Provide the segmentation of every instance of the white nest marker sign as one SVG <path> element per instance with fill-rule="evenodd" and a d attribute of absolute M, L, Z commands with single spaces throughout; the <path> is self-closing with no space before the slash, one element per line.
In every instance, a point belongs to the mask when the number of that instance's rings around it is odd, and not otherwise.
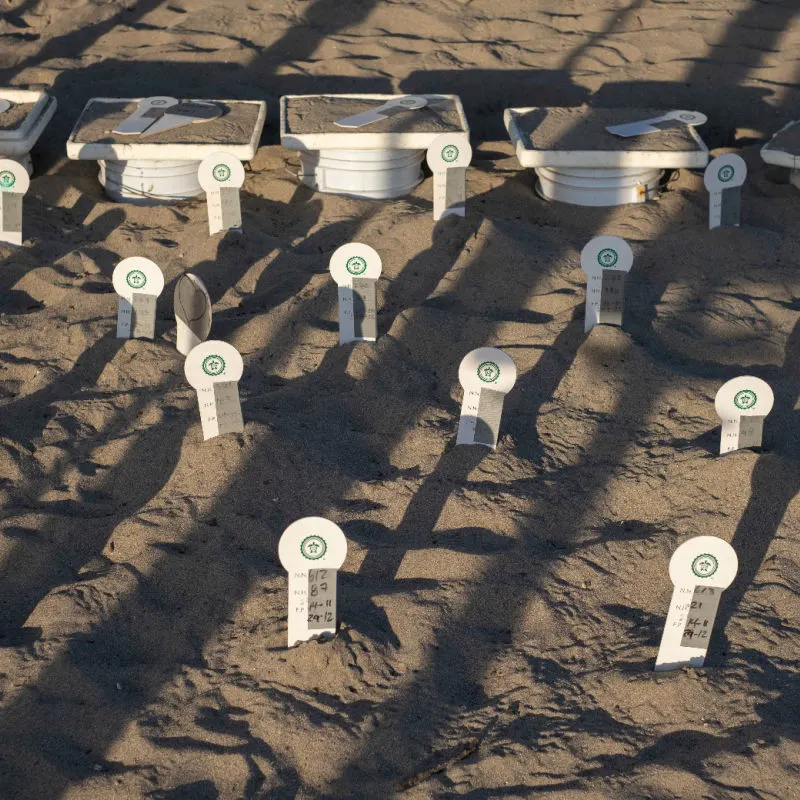
<path fill-rule="evenodd" d="M 721 227 L 736 227 L 740 226 L 741 206 L 741 188 L 745 181 L 747 173 L 746 163 L 740 156 L 733 154 L 726 154 L 713 159 L 706 168 L 704 175 L 704 184 L 709 194 L 709 230 Z"/>
<path fill-rule="evenodd" d="M 743 376 L 727 381 L 718 391 L 715 398 L 715 411 L 722 422 L 720 448 L 720 454 L 726 453 L 745 448 L 760 447 L 762 443 L 764 419 L 772 409 L 774 401 L 774 395 L 769 385 L 761 379 L 751 376 Z"/>
<path fill-rule="evenodd" d="M 625 138 L 656 133 L 666 130 L 687 126 L 698 126 L 707 122 L 707 116 L 697 111 L 673 110 L 661 116 L 629 123 L 607 126 L 606 130 L 615 135 Z"/>
<path fill-rule="evenodd" d="M 464 392 L 457 435 L 456 444 L 479 444 L 495 449 L 498 439 L 505 395 L 513 388 L 517 376 L 516 367 L 511 357 L 498 348 L 484 347 L 473 350 L 463 358 L 459 367 L 459 379 Z"/>
<path fill-rule="evenodd" d="M 197 395 L 204 441 L 226 433 L 242 432 L 244 427 L 238 388 L 238 384 L 243 372 L 243 362 L 240 354 L 232 345 L 218 340 L 209 340 L 198 345 L 191 350 L 185 361 L 184 370 L 186 378 L 196 391 Z"/>
<path fill-rule="evenodd" d="M 671 602 L 655 666 L 656 671 L 672 670 L 682 666 L 701 667 L 704 662 L 722 591 L 731 584 L 738 570 L 738 558 L 732 547 L 726 541 L 712 536 L 699 536 L 689 540 L 678 547 L 670 560 L 669 574 L 674 586 Z"/>
<path fill-rule="evenodd" d="M 382 263 L 379 255 L 371 246 L 360 243 L 349 243 L 338 248 L 331 257 L 329 264 L 329 270 L 338 287 L 339 337 L 340 344 L 356 341 L 375 341 L 377 337 L 376 300 L 376 282 L 382 271 Z"/>
<path fill-rule="evenodd" d="M 210 331 L 212 319 L 211 301 L 208 291 L 200 278 L 190 273 L 185 273 L 178 279 L 174 294 L 174 310 L 177 328 L 177 338 L 176 345 L 179 352 L 186 356 L 196 346 L 207 339 Z"/>
<path fill-rule="evenodd" d="M 318 637 L 335 636 L 337 623 L 337 572 L 344 562 L 347 551 L 347 541 L 341 529 L 331 521 L 320 517 L 306 517 L 293 523 L 284 531 L 279 542 L 279 558 L 288 575 L 288 647 Z"/>
<path fill-rule="evenodd" d="M 633 263 L 633 253 L 626 241 L 617 236 L 603 235 L 594 238 L 585 245 L 581 253 L 581 266 L 587 277 L 585 312 L 585 332 L 589 331 L 597 324 L 608 324 L 621 326 L 624 306 L 625 282 Z"/>
<path fill-rule="evenodd" d="M 112 284 L 119 298 L 117 325 L 117 338 L 153 338 L 155 333 L 156 310 L 157 300 L 164 287 L 164 277 L 159 267 L 152 260 L 142 257 L 130 257 L 123 260 L 116 266 L 112 275 Z"/>
<path fill-rule="evenodd" d="M 438 220 L 447 215 L 466 216 L 466 173 L 472 157 L 472 150 L 467 136 L 456 133 L 446 133 L 437 137 L 427 150 L 427 162 L 433 173 L 434 182 L 433 193 L 433 219 Z"/>
<path fill-rule="evenodd" d="M 0 240 L 15 245 L 22 245 L 22 233 L 23 197 L 28 190 L 30 183 L 28 172 L 22 164 L 10 159 L 0 158 Z"/>
<path fill-rule="evenodd" d="M 209 230 L 211 235 L 223 230 L 240 229 L 242 224 L 240 197 L 239 191 L 245 181 L 245 172 L 242 163 L 235 157 L 224 152 L 217 152 L 205 157 L 198 167 L 198 182 L 206 193 L 209 225 Z"/>

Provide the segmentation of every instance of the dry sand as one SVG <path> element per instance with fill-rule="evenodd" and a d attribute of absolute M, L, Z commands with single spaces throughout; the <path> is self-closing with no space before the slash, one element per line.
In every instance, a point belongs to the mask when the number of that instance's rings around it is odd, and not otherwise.
<path fill-rule="evenodd" d="M 552 798 L 564 800 L 792 800 L 800 767 L 799 564 L 800 342 L 800 196 L 781 171 L 762 165 L 756 144 L 798 114 L 795 2 L 566 0 L 558 4 L 441 0 L 418 4 L 331 0 L 281 2 L 20 0 L 0 14 L 0 84 L 52 84 L 60 109 L 34 154 L 38 170 L 25 201 L 25 246 L 0 246 L 1 303 L 0 788 L 2 800 L 239 800 L 243 798 Z M 709 232 L 702 176 L 682 171 L 657 202 L 608 210 L 547 204 L 536 198 L 501 131 L 503 107 L 583 104 L 610 107 L 697 108 L 710 116 L 702 134 L 711 147 L 735 148 L 750 165 L 741 229 Z M 88 98 L 150 94 L 269 99 L 270 120 L 242 196 L 245 235 L 210 238 L 204 203 L 146 208 L 106 201 L 92 164 L 66 161 L 63 142 Z M 297 156 L 276 145 L 277 96 L 314 92 L 460 92 L 480 146 L 468 177 L 468 217 L 432 223 L 430 178 L 401 202 L 379 203 L 313 194 L 296 182 Z M 676 545 L 696 534 L 718 535 L 736 546 L 742 570 L 724 597 L 707 668 L 655 675 L 652 667 L 671 592 L 666 563 Z M 214 302 L 213 336 L 233 343 L 244 355 L 244 433 L 202 442 L 196 402 L 174 345 L 173 286 L 187 269 L 203 278 Z M 316 513 L 342 525 L 351 547 L 339 580 L 341 630 L 335 641 L 285 649 L 287 595 L 276 542 L 289 522 Z M 520 377 L 506 404 L 498 450 L 453 446 L 460 403 L 456 369 L 463 354 L 480 344 L 501 346 L 515 359 Z M 326 270 L 334 248 L 353 239 L 373 245 L 382 255 L 378 343 L 337 347 L 336 289 Z M 601 327 L 583 335 L 584 280 L 578 254 L 589 237 L 621 234 L 635 249 L 623 329 Z M 763 449 L 719 457 L 713 395 L 724 380 L 747 371 L 766 379 L 776 392 Z M 132 254 L 154 258 L 166 275 L 155 341 L 116 340 L 112 267 Z"/>
<path fill-rule="evenodd" d="M 0 130 L 13 130 L 20 127 L 34 106 L 34 104 L 22 104 L 12 103 L 10 107 L 4 111 L 0 113 Z"/>

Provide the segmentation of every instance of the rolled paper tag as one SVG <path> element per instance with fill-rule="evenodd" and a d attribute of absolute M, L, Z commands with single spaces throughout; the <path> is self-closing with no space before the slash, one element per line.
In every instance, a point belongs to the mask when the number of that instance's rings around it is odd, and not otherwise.
<path fill-rule="evenodd" d="M 0 157 L 0 240 L 11 244 L 22 245 L 22 225 L 23 197 L 30 185 L 30 178 L 24 166 L 13 160 Z"/>
<path fill-rule="evenodd" d="M 238 384 L 243 372 L 243 363 L 241 355 L 232 345 L 218 340 L 209 340 L 199 344 L 189 352 L 184 365 L 184 370 L 187 380 L 196 390 L 204 440 L 227 433 L 242 432 L 244 428 L 238 389 Z"/>
<path fill-rule="evenodd" d="M 655 671 L 666 671 L 684 666 L 699 667 L 703 666 L 722 591 L 732 583 L 738 571 L 738 558 L 730 544 L 715 536 L 699 536 L 686 541 L 675 550 L 669 564 L 669 574 L 674 587 L 670 605 L 655 665 Z"/>
<path fill-rule="evenodd" d="M 633 253 L 627 242 L 620 237 L 608 235 L 603 235 L 590 240 L 584 247 L 581 253 L 581 266 L 587 277 L 585 312 L 585 332 L 589 331 L 597 324 L 608 324 L 621 326 L 624 304 L 625 281 L 633 263 Z"/>
<path fill-rule="evenodd" d="M 335 635 L 337 623 L 337 572 L 344 562 L 347 552 L 347 541 L 341 529 L 331 521 L 320 517 L 306 517 L 291 524 L 284 532 L 279 541 L 278 553 L 282 565 L 288 574 L 288 647 L 318 637 L 326 638 Z"/>
<path fill-rule="evenodd" d="M 331 257 L 329 264 L 329 270 L 338 287 L 339 331 L 339 343 L 343 344 L 354 341 L 375 341 L 377 337 L 376 304 L 376 282 L 382 271 L 382 263 L 379 255 L 371 246 L 360 243 L 348 243 L 338 248 Z"/>
<path fill-rule="evenodd" d="M 715 398 L 715 410 L 722 423 L 720 447 L 720 454 L 751 447 L 760 447 L 762 443 L 764 418 L 770 413 L 774 402 L 774 395 L 769 385 L 761 379 L 753 376 L 742 376 L 727 381 L 718 391 Z"/>
<path fill-rule="evenodd" d="M 741 157 L 735 154 L 726 154 L 713 159 L 708 165 L 704 174 L 704 183 L 709 195 L 709 229 L 714 229 L 718 227 L 738 227 L 740 223 L 741 201 L 741 187 L 745 181 L 747 173 L 746 163 Z"/>
<path fill-rule="evenodd" d="M 416 110 L 424 107 L 429 104 L 424 96 L 406 96 L 398 98 L 393 98 L 380 106 L 376 108 L 336 121 L 335 125 L 346 128 L 359 128 L 402 112 Z"/>
<path fill-rule="evenodd" d="M 613 134 L 624 138 L 655 133 L 674 128 L 689 126 L 698 126 L 707 122 L 707 116 L 697 111 L 673 110 L 661 116 L 653 118 L 617 125 L 607 126 L 606 130 Z"/>
<path fill-rule="evenodd" d="M 7 111 L 12 107 L 12 103 L 9 101 L 4 99 L 0 99 L 0 113 L 3 113 Z"/>
<path fill-rule="evenodd" d="M 164 277 L 159 267 L 152 260 L 142 257 L 130 257 L 123 260 L 116 266 L 112 275 L 112 284 L 119 298 L 117 325 L 117 338 L 153 338 L 155 331 L 155 320 L 157 299 L 164 287 Z"/>
<path fill-rule="evenodd" d="M 239 189 L 244 185 L 245 171 L 243 165 L 236 157 L 224 152 L 216 152 L 203 159 L 198 168 L 198 181 L 206 193 L 209 225 L 209 230 L 211 235 L 223 230 L 240 229 L 242 224 Z"/>
<path fill-rule="evenodd" d="M 174 310 L 177 327 L 177 348 L 183 355 L 187 355 L 196 346 L 206 339 L 210 331 L 212 319 L 211 301 L 207 290 L 200 278 L 190 273 L 185 273 L 178 279 L 174 294 Z"/>
<path fill-rule="evenodd" d="M 176 106 L 171 106 L 148 127 L 141 135 L 148 136 L 187 125 L 207 122 L 222 116 L 225 110 L 218 104 L 209 102 L 192 101 L 180 103 Z"/>
<path fill-rule="evenodd" d="M 505 395 L 512 389 L 516 381 L 517 373 L 515 364 L 508 355 L 498 348 L 482 347 L 472 351 L 463 358 L 459 367 L 459 380 L 464 392 L 458 429 L 456 444 L 479 444 L 495 449 L 498 439 Z"/>
<path fill-rule="evenodd" d="M 472 155 L 472 150 L 467 136 L 456 133 L 446 133 L 437 137 L 427 150 L 427 162 L 433 173 L 434 181 L 433 204 L 434 220 L 438 220 L 449 214 L 465 216 L 466 190 L 466 174 Z"/>
<path fill-rule="evenodd" d="M 117 134 L 140 134 L 147 130 L 168 108 L 179 104 L 179 99 L 167 96 L 154 96 L 143 99 L 139 102 L 136 110 L 116 127 L 112 131 Z"/>

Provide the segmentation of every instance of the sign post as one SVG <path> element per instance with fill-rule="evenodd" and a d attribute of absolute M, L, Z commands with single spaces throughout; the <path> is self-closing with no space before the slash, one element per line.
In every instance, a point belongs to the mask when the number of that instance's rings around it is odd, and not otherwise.
<path fill-rule="evenodd" d="M 761 379 L 751 376 L 743 376 L 727 381 L 718 391 L 715 398 L 715 410 L 722 423 L 720 447 L 720 454 L 726 453 L 745 448 L 760 447 L 762 443 L 764 419 L 772 409 L 774 401 L 774 395 L 769 385 Z"/>
<path fill-rule="evenodd" d="M 655 666 L 655 671 L 665 671 L 684 666 L 701 667 L 704 662 L 722 591 L 730 585 L 735 577 L 738 569 L 737 555 L 731 546 L 723 540 L 712 536 L 699 536 L 686 541 L 676 549 L 670 561 L 669 572 L 674 588 L 667 618 Z"/>
<path fill-rule="evenodd" d="M 210 235 L 229 229 L 241 229 L 242 223 L 240 197 L 239 191 L 245 181 L 245 172 L 242 163 L 235 157 L 224 152 L 217 152 L 211 154 L 201 161 L 198 170 L 198 182 L 206 193 Z"/>
<path fill-rule="evenodd" d="M 616 236 L 604 235 L 593 238 L 585 245 L 581 254 L 581 266 L 587 277 L 584 332 L 590 331 L 596 324 L 608 324 L 621 326 L 623 313 L 625 285 L 626 277 L 633 264 L 633 253 L 626 241 Z"/>
<path fill-rule="evenodd" d="M 344 562 L 347 551 L 347 541 L 341 529 L 331 521 L 320 517 L 306 517 L 291 524 L 280 537 L 278 552 L 281 563 L 288 574 L 288 648 L 316 637 L 327 638 L 335 635 L 337 624 L 337 572 Z"/>
<path fill-rule="evenodd" d="M 516 367 L 512 359 L 499 348 L 484 347 L 473 350 L 462 359 L 459 369 L 459 379 L 464 391 L 456 444 L 479 444 L 495 449 L 498 439 L 505 395 L 513 388 L 517 376 Z"/>
<path fill-rule="evenodd" d="M 338 287 L 339 329 L 339 343 L 343 344 L 355 341 L 375 341 L 377 337 L 376 301 L 376 282 L 382 271 L 382 263 L 379 255 L 371 246 L 359 243 L 349 243 L 338 248 L 331 257 L 329 264 L 329 270 Z"/>
<path fill-rule="evenodd" d="M 433 196 L 433 219 L 438 220 L 447 215 L 466 216 L 466 173 L 472 157 L 472 150 L 467 136 L 459 133 L 446 133 L 437 137 L 427 150 L 427 162 L 433 174 L 434 179 Z"/>
<path fill-rule="evenodd" d="M 155 320 L 157 300 L 164 287 L 164 277 L 159 267 L 149 259 L 137 256 L 124 259 L 116 266 L 112 275 L 112 284 L 119 297 L 117 325 L 117 338 L 153 338 L 155 334 Z"/>

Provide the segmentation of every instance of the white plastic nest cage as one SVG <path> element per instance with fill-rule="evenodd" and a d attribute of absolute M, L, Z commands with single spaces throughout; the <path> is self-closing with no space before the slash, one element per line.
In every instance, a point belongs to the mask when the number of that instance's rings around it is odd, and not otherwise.
<path fill-rule="evenodd" d="M 55 112 L 57 105 L 55 98 L 40 90 L 29 90 L 10 88 L 0 88 L 0 158 L 9 158 L 24 166 L 29 175 L 33 175 L 33 165 L 30 152 Z M 30 106 L 30 110 L 21 119 L 16 112 L 18 108 Z M 7 115 L 12 115 L 15 121 L 6 126 L 2 118 Z"/>
<path fill-rule="evenodd" d="M 777 131 L 770 140 L 761 149 L 762 160 L 766 163 L 777 166 L 785 167 L 790 170 L 789 180 L 796 188 L 800 189 L 800 121 L 792 121 Z"/>
<path fill-rule="evenodd" d="M 161 204 L 190 199 L 202 195 L 203 190 L 198 180 L 198 169 L 204 157 L 222 150 L 242 161 L 250 161 L 255 155 L 266 118 L 266 105 L 263 101 L 209 100 L 200 102 L 220 104 L 229 114 L 234 110 L 241 119 L 233 122 L 224 115 L 208 121 L 201 126 L 186 125 L 165 131 L 150 139 L 145 135 L 115 133 L 113 129 L 135 111 L 142 98 L 93 98 L 86 105 L 67 142 L 67 156 L 73 160 L 97 160 L 99 167 L 98 178 L 107 195 L 115 201 L 146 205 Z M 96 119 L 102 119 L 102 125 L 98 127 Z M 218 119 L 224 122 L 215 126 Z"/>
<path fill-rule="evenodd" d="M 299 178 L 304 184 L 317 191 L 370 199 L 394 199 L 408 195 L 423 179 L 422 165 L 428 146 L 441 134 L 449 131 L 470 133 L 460 99 L 453 95 L 421 95 L 428 102 L 424 107 L 406 111 L 358 128 L 339 127 L 335 123 L 355 112 L 376 109 L 390 101 L 405 99 L 407 95 L 374 95 L 288 95 L 280 99 L 280 128 L 282 145 L 288 149 L 298 150 L 300 155 Z"/>
<path fill-rule="evenodd" d="M 505 110 L 504 120 L 521 166 L 535 169 L 537 176 L 536 190 L 543 198 L 580 206 L 608 207 L 644 202 L 658 196 L 667 169 L 704 168 L 708 161 L 708 149 L 691 125 L 668 131 L 668 138 L 657 133 L 623 139 L 605 130 L 606 125 L 649 119 L 659 113 L 652 110 L 630 109 L 595 109 L 580 107 L 576 108 L 519 108 Z"/>

